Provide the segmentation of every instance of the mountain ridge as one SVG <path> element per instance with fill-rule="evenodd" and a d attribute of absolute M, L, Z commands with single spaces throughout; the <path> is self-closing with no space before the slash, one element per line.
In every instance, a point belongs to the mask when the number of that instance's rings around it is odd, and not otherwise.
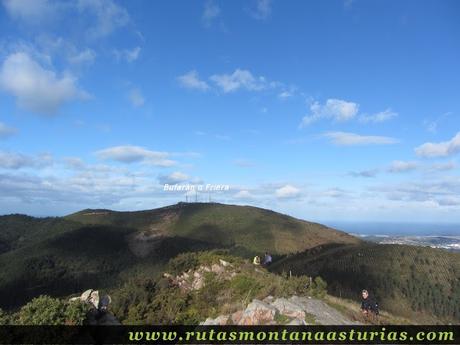
<path fill-rule="evenodd" d="M 59 296 L 91 288 L 110 288 L 136 274 L 158 275 L 168 260 L 181 253 L 213 249 L 226 249 L 246 258 L 269 251 L 276 257 L 296 253 L 323 243 L 337 242 L 342 243 L 360 243 L 354 237 L 318 224 L 300 220 L 268 210 L 251 207 L 219 204 L 191 203 L 181 203 L 157 209 L 131 212 L 120 212 L 103 209 L 88 209 L 63 217 L 37 218 L 17 215 L 0 217 L 0 241 L 4 249 L 0 256 L 0 266 L 5 267 L 0 273 L 0 307 L 13 308 L 42 293 L 48 293 Z"/>

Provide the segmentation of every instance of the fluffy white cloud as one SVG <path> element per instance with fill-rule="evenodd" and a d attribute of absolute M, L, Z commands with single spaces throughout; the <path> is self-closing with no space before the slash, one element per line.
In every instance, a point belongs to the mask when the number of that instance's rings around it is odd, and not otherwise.
<path fill-rule="evenodd" d="M 3 0 L 3 5 L 8 13 L 11 17 L 25 21 L 30 23 L 37 24 L 42 20 L 53 15 L 53 14 L 56 9 L 56 4 L 48 0 Z"/>
<path fill-rule="evenodd" d="M 392 162 L 388 170 L 389 172 L 393 173 L 397 173 L 411 171 L 417 169 L 419 165 L 417 162 L 413 161 L 405 161 L 397 160 Z"/>
<path fill-rule="evenodd" d="M 117 29 L 126 26 L 130 21 L 130 17 L 126 9 L 118 5 L 112 0 L 78 0 L 78 4 L 77 6 L 80 12 L 88 13 L 93 16 L 96 20 L 95 24 L 89 29 L 89 34 L 94 38 L 100 38 L 109 35 Z"/>
<path fill-rule="evenodd" d="M 345 132 L 328 132 L 323 135 L 330 139 L 335 144 L 341 146 L 367 145 L 376 144 L 394 144 L 400 142 L 396 139 L 391 137 L 379 136 L 366 136 L 353 133 Z"/>
<path fill-rule="evenodd" d="M 52 157 L 48 154 L 44 154 L 36 156 L 30 156 L 15 152 L 0 151 L 0 168 L 7 169 L 35 168 L 39 168 L 51 165 L 53 161 Z"/>
<path fill-rule="evenodd" d="M 181 86 L 182 86 L 189 89 L 195 89 L 204 91 L 208 89 L 209 89 L 209 85 L 204 81 L 200 79 L 198 74 L 196 70 L 193 70 L 181 76 L 177 77 L 177 79 Z"/>
<path fill-rule="evenodd" d="M 239 89 L 245 89 L 251 91 L 259 91 L 271 87 L 275 86 L 276 83 L 272 82 L 273 83 L 268 82 L 265 77 L 261 76 L 255 78 L 249 70 L 236 69 L 232 74 L 216 74 L 211 76 L 210 79 L 225 93 L 233 92 Z"/>
<path fill-rule="evenodd" d="M 369 115 L 363 115 L 360 120 L 365 123 L 371 122 L 374 123 L 379 123 L 387 121 L 393 118 L 398 116 L 398 113 L 395 112 L 390 109 L 387 109 L 383 111 L 375 114 Z"/>
<path fill-rule="evenodd" d="M 219 6 L 212 0 L 207 0 L 205 3 L 203 12 L 202 17 L 203 22 L 206 26 L 210 26 L 213 20 L 219 16 L 221 11 Z"/>
<path fill-rule="evenodd" d="M 158 166 L 164 167 L 168 167 L 176 164 L 176 162 L 169 159 L 170 154 L 166 152 L 151 151 L 142 147 L 136 146 L 127 145 L 125 146 L 118 146 L 112 147 L 102 150 L 96 152 L 96 155 L 100 158 L 106 160 L 112 160 L 124 163 L 131 163 L 142 162 L 153 165 Z"/>
<path fill-rule="evenodd" d="M 115 58 L 119 61 L 123 60 L 129 63 L 136 61 L 139 57 L 141 51 L 141 47 L 138 46 L 130 50 L 129 49 L 119 50 L 115 49 L 113 52 L 115 56 Z"/>
<path fill-rule="evenodd" d="M 352 119 L 357 115 L 359 108 L 359 104 L 338 99 L 328 99 L 325 104 L 321 104 L 317 101 L 313 102 L 310 106 L 310 110 L 311 114 L 304 117 L 301 123 L 301 127 L 307 126 L 316 121 L 322 119 L 330 119 L 341 122 L 346 121 Z"/>
<path fill-rule="evenodd" d="M 20 52 L 9 55 L 3 63 L 0 72 L 0 86 L 2 89 L 16 97 L 17 103 L 20 107 L 36 112 L 46 114 L 54 114 L 65 103 L 75 99 L 87 97 L 86 93 L 78 89 L 76 84 L 76 80 L 73 76 L 66 74 L 61 77 L 57 76 L 53 70 L 45 69 L 25 53 Z"/>
<path fill-rule="evenodd" d="M 130 90 L 128 96 L 130 101 L 134 107 L 140 107 L 144 105 L 145 104 L 145 100 L 143 96 L 141 91 L 137 88 L 134 88 Z"/>
<path fill-rule="evenodd" d="M 418 156 L 425 157 L 440 157 L 449 156 L 454 154 L 460 151 L 460 132 L 458 132 L 451 140 L 438 143 L 426 143 L 416 148 L 415 151 Z"/>
<path fill-rule="evenodd" d="M 17 130 L 14 128 L 8 126 L 1 122 L 0 123 L 0 139 L 4 139 L 13 135 L 17 133 Z"/>
<path fill-rule="evenodd" d="M 278 188 L 275 192 L 276 197 L 281 198 L 295 198 L 299 196 L 300 194 L 300 190 L 297 188 L 291 185 L 285 185 L 285 186 Z"/>
<path fill-rule="evenodd" d="M 266 19 L 270 16 L 271 12 L 271 0 L 257 0 L 255 9 L 252 13 L 253 17 L 260 20 Z"/>

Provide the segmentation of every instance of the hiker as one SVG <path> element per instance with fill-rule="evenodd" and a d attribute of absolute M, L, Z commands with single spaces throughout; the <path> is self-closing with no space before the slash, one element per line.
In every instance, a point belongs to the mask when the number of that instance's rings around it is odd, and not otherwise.
<path fill-rule="evenodd" d="M 256 265 L 260 265 L 261 261 L 260 262 L 260 258 L 259 256 L 255 256 L 253 260 L 253 264 Z"/>
<path fill-rule="evenodd" d="M 271 264 L 272 262 L 272 256 L 267 252 L 266 251 L 264 258 L 263 265 L 267 266 Z"/>
<path fill-rule="evenodd" d="M 375 299 L 370 296 L 368 291 L 364 289 L 363 291 L 362 289 L 362 299 L 361 310 L 365 316 L 374 315 L 379 315 L 378 304 L 375 300 Z"/>

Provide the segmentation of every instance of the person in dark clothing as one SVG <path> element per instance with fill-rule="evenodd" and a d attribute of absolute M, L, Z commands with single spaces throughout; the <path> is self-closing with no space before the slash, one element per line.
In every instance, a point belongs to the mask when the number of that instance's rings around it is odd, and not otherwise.
<path fill-rule="evenodd" d="M 366 290 L 362 290 L 362 296 L 361 311 L 362 311 L 364 315 L 368 316 L 370 314 L 379 315 L 378 304 L 375 299 L 370 296 L 368 291 Z"/>
<path fill-rule="evenodd" d="M 267 266 L 271 264 L 272 262 L 272 256 L 267 252 L 266 251 L 264 258 L 263 265 Z"/>

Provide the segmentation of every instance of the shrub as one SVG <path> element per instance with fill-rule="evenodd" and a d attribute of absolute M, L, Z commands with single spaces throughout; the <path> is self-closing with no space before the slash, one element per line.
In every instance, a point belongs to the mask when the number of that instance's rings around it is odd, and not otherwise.
<path fill-rule="evenodd" d="M 169 261 L 168 267 L 168 271 L 169 271 L 173 274 L 179 274 L 182 272 L 188 271 L 189 269 L 193 269 L 199 266 L 199 262 L 195 253 L 188 252 L 190 253 L 185 253 L 181 254 Z"/>
<path fill-rule="evenodd" d="M 71 325 L 81 325 L 85 323 L 90 306 L 78 301 L 67 303 L 61 300 L 44 295 L 35 298 L 19 310 L 19 324 L 26 325 L 62 325 L 66 324 Z"/>
<path fill-rule="evenodd" d="M 48 296 L 42 296 L 35 298 L 20 309 L 19 316 L 19 323 L 25 325 L 61 325 L 65 323 L 64 313 L 65 307 L 65 303 L 57 299 L 52 298 Z"/>
<path fill-rule="evenodd" d="M 1 309 L 0 310 L 0 325 L 8 325 L 10 323 L 10 319 L 8 315 Z"/>
<path fill-rule="evenodd" d="M 314 279 L 314 283 L 313 292 L 316 296 L 322 297 L 326 294 L 327 290 L 327 283 L 319 276 Z"/>
<path fill-rule="evenodd" d="M 90 310 L 90 306 L 87 304 L 80 301 L 72 301 L 67 304 L 64 315 L 66 325 L 82 325 L 86 322 L 88 314 Z"/>

